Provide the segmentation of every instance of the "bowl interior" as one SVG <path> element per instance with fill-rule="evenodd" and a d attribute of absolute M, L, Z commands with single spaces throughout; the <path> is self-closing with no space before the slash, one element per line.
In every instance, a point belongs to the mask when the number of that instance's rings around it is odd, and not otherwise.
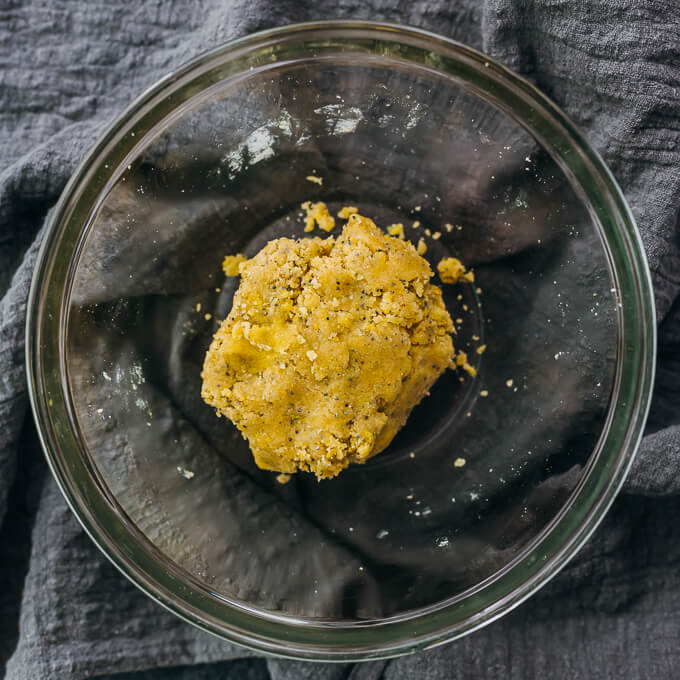
<path fill-rule="evenodd" d="M 464 80 L 393 55 L 339 54 L 333 60 L 310 53 L 224 78 L 202 88 L 144 134 L 111 179 L 90 220 L 73 264 L 64 344 L 68 389 L 83 448 L 118 505 L 164 556 L 224 598 L 297 619 L 357 621 L 402 615 L 460 597 L 510 564 L 557 515 L 580 480 L 605 428 L 616 371 L 618 327 L 614 280 L 600 230 L 571 177 L 524 124 L 516 121 L 493 96 Z M 284 486 L 252 463 L 247 444 L 228 420 L 218 418 L 200 399 L 200 368 L 212 335 L 229 310 L 238 279 L 224 279 L 220 265 L 225 254 L 255 254 L 270 238 L 304 235 L 299 205 L 306 200 L 325 200 L 332 210 L 349 203 L 382 225 L 403 221 L 409 240 L 425 239 L 432 268 L 442 257 L 453 254 L 475 270 L 475 283 L 443 287 L 447 306 L 460 328 L 454 343 L 475 359 L 477 378 L 450 371 L 442 377 L 385 453 L 326 482 L 301 473 Z M 305 179 L 312 174 L 324 179 L 322 186 Z"/>

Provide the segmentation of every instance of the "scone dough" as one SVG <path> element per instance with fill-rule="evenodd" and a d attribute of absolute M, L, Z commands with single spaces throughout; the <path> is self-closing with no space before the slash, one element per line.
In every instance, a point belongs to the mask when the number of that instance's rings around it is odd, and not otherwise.
<path fill-rule="evenodd" d="M 248 441 L 258 467 L 287 474 L 302 470 L 313 472 L 319 479 L 333 477 L 352 463 L 361 463 L 386 448 L 439 376 L 454 363 L 453 324 L 443 302 L 440 288 L 430 283 L 433 272 L 411 243 L 384 235 L 371 220 L 353 213 L 339 238 L 277 239 L 267 244 L 255 257 L 239 265 L 241 280 L 231 310 L 214 337 L 204 360 L 202 398 L 234 423 Z"/>

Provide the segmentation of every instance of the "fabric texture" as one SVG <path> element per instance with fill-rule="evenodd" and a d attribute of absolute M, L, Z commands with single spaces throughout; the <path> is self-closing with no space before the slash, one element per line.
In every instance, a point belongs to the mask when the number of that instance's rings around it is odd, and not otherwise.
<path fill-rule="evenodd" d="M 8 680 L 107 678 L 123 680 L 239 678 L 244 680 L 454 678 L 671 678 L 680 675 L 680 525 L 673 519 L 680 511 L 680 153 L 680 8 L 678 0 L 491 0 L 337 1 L 331 4 L 286 0 L 201 0 L 193 3 L 127 2 L 0 0 L 0 139 L 4 161 L 0 170 L 0 567 L 0 656 Z M 48 474 L 29 412 L 24 362 L 24 332 L 27 293 L 44 222 L 75 166 L 105 126 L 141 91 L 188 59 L 231 38 L 272 26 L 323 18 L 346 18 L 396 22 L 427 29 L 475 46 L 525 76 L 561 106 L 599 150 L 624 190 L 639 226 L 652 273 L 659 324 L 658 372 L 648 429 L 627 484 L 603 524 L 574 560 L 542 591 L 507 616 L 476 633 L 432 651 L 390 661 L 326 665 L 257 658 L 247 650 L 231 646 L 180 621 L 140 593 L 112 567 L 83 532 Z"/>

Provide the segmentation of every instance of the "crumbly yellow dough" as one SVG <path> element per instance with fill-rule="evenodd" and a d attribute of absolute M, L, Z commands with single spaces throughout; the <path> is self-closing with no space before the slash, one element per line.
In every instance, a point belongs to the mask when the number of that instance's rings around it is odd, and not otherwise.
<path fill-rule="evenodd" d="M 237 254 L 235 255 L 229 255 L 224 258 L 222 265 L 224 275 L 230 277 L 235 276 L 239 276 L 239 266 L 247 260 L 247 259 L 243 254 Z"/>
<path fill-rule="evenodd" d="M 288 474 L 301 470 L 311 471 L 319 478 L 333 477 L 353 462 L 361 463 L 386 448 L 410 414 L 446 367 L 454 366 L 453 323 L 443 303 L 441 289 L 429 282 L 433 272 L 411 243 L 384 235 L 370 219 L 353 214 L 339 238 L 280 239 L 270 242 L 254 257 L 241 266 L 241 281 L 230 313 L 216 333 L 204 360 L 202 398 L 234 422 L 250 445 L 256 464 L 261 468 Z"/>
<path fill-rule="evenodd" d="M 343 206 L 337 214 L 339 218 L 344 219 L 348 219 L 353 214 L 357 214 L 359 209 L 355 206 Z"/>
<path fill-rule="evenodd" d="M 465 266 L 457 258 L 449 257 L 441 260 L 437 266 L 440 279 L 443 283 L 452 284 L 462 281 L 469 282 L 474 282 L 474 272 L 466 270 Z"/>
<path fill-rule="evenodd" d="M 304 232 L 312 232 L 317 224 L 320 229 L 328 232 L 332 231 L 335 226 L 335 220 L 329 212 L 325 203 L 321 202 L 312 203 L 311 201 L 306 201 L 301 206 L 305 213 L 305 223 Z"/>
<path fill-rule="evenodd" d="M 469 364 L 466 351 L 459 350 L 456 355 L 455 360 L 456 365 L 460 367 L 472 377 L 474 377 L 478 374 L 476 368 Z"/>
<path fill-rule="evenodd" d="M 405 238 L 404 227 L 402 223 L 396 223 L 388 226 L 386 228 L 387 233 L 391 236 L 394 236 L 403 239 Z"/>

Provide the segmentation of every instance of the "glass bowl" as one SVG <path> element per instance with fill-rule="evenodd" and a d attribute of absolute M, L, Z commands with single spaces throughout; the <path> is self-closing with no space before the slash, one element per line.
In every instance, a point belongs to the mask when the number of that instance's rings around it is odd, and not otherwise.
<path fill-rule="evenodd" d="M 75 173 L 54 212 L 39 257 L 30 296 L 27 357 L 32 404 L 48 460 L 68 502 L 95 543 L 132 582 L 173 612 L 208 631 L 251 648 L 295 658 L 346 660 L 392 656 L 433 646 L 478 628 L 520 603 L 556 573 L 595 529 L 623 481 L 641 436 L 653 379 L 655 321 L 649 276 L 633 218 L 611 174 L 563 113 L 525 81 L 471 48 L 422 31 L 389 25 L 327 22 L 280 28 L 237 40 L 197 58 L 144 93 L 107 131 Z M 409 239 L 425 238 L 431 264 L 452 253 L 475 270 L 475 283 L 443 287 L 447 306 L 460 328 L 454 343 L 475 360 L 476 378 L 447 371 L 385 452 L 329 481 L 300 473 L 285 486 L 253 464 L 246 441 L 200 399 L 200 368 L 212 334 L 228 312 L 237 280 L 223 278 L 220 265 L 225 254 L 253 254 L 271 238 L 303 234 L 300 203 L 324 199 L 333 210 L 350 203 L 382 225 L 402 221 Z"/>

